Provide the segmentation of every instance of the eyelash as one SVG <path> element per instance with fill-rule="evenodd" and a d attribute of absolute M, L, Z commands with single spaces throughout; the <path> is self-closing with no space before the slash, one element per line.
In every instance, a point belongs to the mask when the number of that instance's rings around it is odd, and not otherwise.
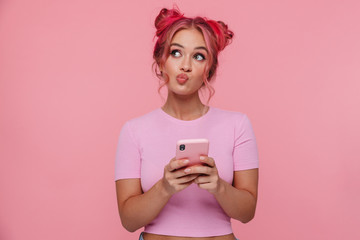
<path fill-rule="evenodd" d="M 205 56 L 203 54 L 197 53 L 195 55 L 195 59 L 197 56 L 201 56 L 202 58 L 202 60 L 198 60 L 198 61 L 202 61 L 206 60 Z M 175 57 L 175 52 L 180 52 L 180 51 L 176 49 L 174 50 L 173 50 L 169 53 Z"/>

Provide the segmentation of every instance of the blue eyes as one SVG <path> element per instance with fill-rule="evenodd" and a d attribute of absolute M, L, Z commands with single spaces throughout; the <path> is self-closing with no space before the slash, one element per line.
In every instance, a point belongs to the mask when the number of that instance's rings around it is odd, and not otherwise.
<path fill-rule="evenodd" d="M 201 54 L 196 54 L 195 56 L 196 60 L 203 61 L 201 60 L 205 60 L 205 57 Z"/>
<path fill-rule="evenodd" d="M 175 57 L 179 57 L 180 56 L 180 52 L 177 50 L 173 50 L 172 52 L 171 50 L 171 55 L 173 55 Z"/>
<path fill-rule="evenodd" d="M 197 61 L 201 61 L 205 60 L 205 56 L 203 54 L 197 53 L 194 56 L 194 57 Z M 172 50 L 170 54 L 175 57 L 180 57 L 181 55 L 179 50 Z"/>

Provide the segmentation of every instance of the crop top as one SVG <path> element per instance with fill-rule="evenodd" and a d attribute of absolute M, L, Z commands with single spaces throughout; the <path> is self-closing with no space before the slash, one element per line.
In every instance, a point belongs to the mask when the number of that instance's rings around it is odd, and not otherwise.
<path fill-rule="evenodd" d="M 214 158 L 220 178 L 232 184 L 234 171 L 258 168 L 259 164 L 256 140 L 251 124 L 246 114 L 210 107 L 207 113 L 197 119 L 187 121 L 174 118 L 158 108 L 142 116 L 126 121 L 121 130 L 116 151 L 115 166 L 115 181 L 121 179 L 140 178 L 143 192 L 147 191 L 159 180 L 163 177 L 164 168 L 175 155 L 177 141 L 181 139 L 204 138 L 209 139 L 209 152 L 208 156 Z M 173 195 L 156 218 L 145 227 L 144 231 L 150 233 L 164 235 L 191 237 L 204 237 L 225 235 L 232 233 L 230 217 L 225 213 L 212 194 L 206 190 L 199 188 L 196 184 L 192 184 L 183 190 Z M 151 201 L 148 206 L 151 207 Z"/>

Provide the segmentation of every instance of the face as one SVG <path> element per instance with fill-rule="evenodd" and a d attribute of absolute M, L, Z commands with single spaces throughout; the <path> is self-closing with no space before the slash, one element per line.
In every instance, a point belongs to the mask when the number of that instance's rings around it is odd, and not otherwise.
<path fill-rule="evenodd" d="M 172 39 L 170 46 L 170 54 L 165 63 L 163 68 L 161 69 L 164 77 L 168 76 L 169 80 L 167 84 L 169 92 L 180 95 L 189 95 L 193 94 L 199 90 L 203 83 L 203 76 L 207 62 L 208 56 L 208 51 L 202 33 L 195 29 L 184 29 L 177 32 Z"/>

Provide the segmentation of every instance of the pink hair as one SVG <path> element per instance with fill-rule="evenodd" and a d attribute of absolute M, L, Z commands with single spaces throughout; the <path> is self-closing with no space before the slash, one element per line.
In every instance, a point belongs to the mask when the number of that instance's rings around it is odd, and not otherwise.
<path fill-rule="evenodd" d="M 179 10 L 174 8 L 169 10 L 165 8 L 163 8 L 155 20 L 156 34 L 158 38 L 155 45 L 153 55 L 154 61 L 153 66 L 155 73 L 159 79 L 162 79 L 162 73 L 158 71 L 158 68 L 164 66 L 165 62 L 169 55 L 170 44 L 173 37 L 177 32 L 183 29 L 195 28 L 196 29 L 203 34 L 206 45 L 210 53 L 208 58 L 209 60 L 204 72 L 203 83 L 209 91 L 208 103 L 216 90 L 208 83 L 215 77 L 218 61 L 218 54 L 230 43 L 234 33 L 228 29 L 227 25 L 221 21 L 208 20 L 208 19 L 201 17 L 189 18 L 184 16 Z M 159 94 L 161 88 L 167 84 L 167 79 L 163 84 L 161 84 L 158 90 Z"/>

